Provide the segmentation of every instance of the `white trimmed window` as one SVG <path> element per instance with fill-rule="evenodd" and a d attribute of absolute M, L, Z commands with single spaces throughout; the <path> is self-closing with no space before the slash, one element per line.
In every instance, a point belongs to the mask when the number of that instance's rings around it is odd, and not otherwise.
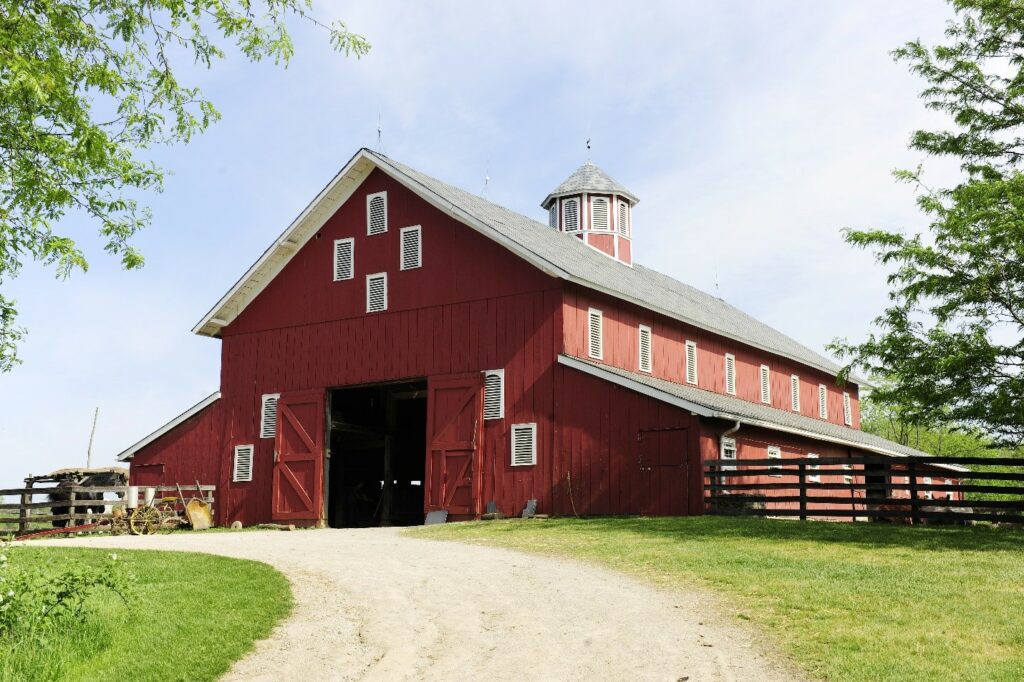
<path fill-rule="evenodd" d="M 818 410 L 819 418 L 823 419 L 827 419 L 828 415 L 827 410 L 827 389 L 825 384 L 819 384 L 818 391 Z"/>
<path fill-rule="evenodd" d="M 387 273 L 379 273 L 366 276 L 366 310 L 368 313 L 385 311 L 387 308 L 388 297 L 387 290 Z"/>
<path fill-rule="evenodd" d="M 638 336 L 638 360 L 639 370 L 648 373 L 652 372 L 652 345 L 651 328 L 640 324 Z"/>
<path fill-rule="evenodd" d="M 265 439 L 274 438 L 276 435 L 276 431 L 279 394 L 263 394 L 261 401 L 260 434 L 260 438 Z"/>
<path fill-rule="evenodd" d="M 735 438 L 722 437 L 720 440 L 720 460 L 731 460 L 735 461 L 737 458 L 737 448 Z M 727 471 L 736 471 L 736 465 L 722 465 L 720 470 Z"/>
<path fill-rule="evenodd" d="M 854 476 L 851 474 L 844 474 L 843 478 L 845 483 L 852 483 L 854 480 Z M 842 469 L 846 471 L 852 471 L 853 467 L 849 464 L 843 464 Z"/>
<path fill-rule="evenodd" d="M 511 428 L 511 466 L 524 466 L 535 465 L 537 457 L 536 448 L 536 423 L 528 423 L 524 424 L 514 424 Z"/>
<path fill-rule="evenodd" d="M 601 360 L 603 356 L 603 315 L 601 311 L 591 307 L 588 311 L 588 357 Z"/>
<path fill-rule="evenodd" d="M 736 374 L 735 355 L 726 353 L 725 356 L 725 390 L 728 395 L 736 395 Z"/>
<path fill-rule="evenodd" d="M 850 394 L 844 391 L 843 396 L 844 424 L 851 427 L 853 423 L 852 412 L 852 406 Z"/>
<path fill-rule="evenodd" d="M 388 226 L 387 192 L 380 192 L 367 195 L 367 235 L 379 235 L 387 232 Z"/>
<path fill-rule="evenodd" d="M 618 206 L 618 216 L 617 225 L 619 233 L 624 236 L 628 236 L 629 230 L 629 206 L 627 202 L 623 201 L 619 201 Z"/>
<path fill-rule="evenodd" d="M 933 500 L 935 494 L 930 490 L 926 490 L 924 493 L 924 499 L 929 500 Z M 924 477 L 922 481 L 923 485 L 929 486 L 932 485 L 932 477 Z"/>
<path fill-rule="evenodd" d="M 771 400 L 770 391 L 770 370 L 769 366 L 764 364 L 760 366 L 760 401 L 766 404 L 770 404 Z"/>
<path fill-rule="evenodd" d="M 562 201 L 562 213 L 563 227 L 564 231 L 569 232 L 577 231 L 579 228 L 579 203 L 578 199 L 573 198 Z"/>
<path fill-rule="evenodd" d="M 808 473 L 807 477 L 807 481 L 821 483 L 820 465 L 816 464 L 808 464 L 806 467 Z M 814 460 L 818 459 L 820 455 L 813 453 L 808 453 L 806 458 Z"/>
<path fill-rule="evenodd" d="M 254 445 L 249 444 L 237 445 L 234 449 L 232 482 L 248 482 L 252 481 L 252 473 Z"/>
<path fill-rule="evenodd" d="M 504 369 L 490 370 L 484 373 L 484 396 L 483 415 L 485 420 L 489 420 L 500 419 L 504 417 Z"/>
<path fill-rule="evenodd" d="M 946 500 L 953 500 L 953 490 L 948 490 L 945 494 Z M 950 486 L 954 485 L 952 479 L 945 479 L 945 485 Z"/>
<path fill-rule="evenodd" d="M 345 238 L 334 241 L 334 281 L 339 281 L 354 279 L 354 238 Z"/>
<path fill-rule="evenodd" d="M 422 267 L 422 233 L 421 226 L 403 227 L 400 231 L 400 242 L 401 246 L 400 261 L 400 269 L 403 271 Z"/>
<path fill-rule="evenodd" d="M 685 374 L 687 383 L 695 385 L 698 383 L 697 362 L 697 346 L 696 342 L 687 340 L 685 343 L 685 359 L 686 363 Z"/>
<path fill-rule="evenodd" d="M 795 375 L 791 375 L 791 410 L 795 412 L 800 412 L 801 407 L 800 396 L 800 383 L 799 376 L 794 374 Z"/>
<path fill-rule="evenodd" d="M 557 229 L 558 225 L 558 218 L 557 201 L 552 203 L 549 209 L 549 227 Z"/>
<path fill-rule="evenodd" d="M 782 459 L 782 455 L 781 448 L 778 446 L 771 445 L 767 447 L 767 459 Z M 781 472 L 770 474 L 773 476 L 782 476 L 782 465 L 772 465 L 768 468 Z"/>
<path fill-rule="evenodd" d="M 592 211 L 591 221 L 592 229 L 597 230 L 609 230 L 610 226 L 610 220 L 609 199 L 602 197 L 593 197 L 591 200 L 591 213 Z"/>

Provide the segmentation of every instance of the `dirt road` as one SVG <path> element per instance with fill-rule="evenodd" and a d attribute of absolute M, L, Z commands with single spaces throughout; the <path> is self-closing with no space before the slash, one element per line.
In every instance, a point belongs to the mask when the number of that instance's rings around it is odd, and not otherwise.
<path fill-rule="evenodd" d="M 225 679 L 232 680 L 526 680 L 791 680 L 791 673 L 760 656 L 748 630 L 714 613 L 714 599 L 701 592 L 662 591 L 626 576 L 575 562 L 531 556 L 499 549 L 402 537 L 397 529 L 360 530 L 274 531 L 93 538 L 58 541 L 62 545 L 198 551 L 263 561 L 276 567 L 291 579 L 297 609 L 246 657 L 237 662 Z"/>

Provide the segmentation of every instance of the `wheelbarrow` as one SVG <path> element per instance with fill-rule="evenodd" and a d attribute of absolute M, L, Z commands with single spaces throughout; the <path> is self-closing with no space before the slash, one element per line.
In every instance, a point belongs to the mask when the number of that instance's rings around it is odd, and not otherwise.
<path fill-rule="evenodd" d="M 194 496 L 186 503 L 182 491 L 180 484 L 176 484 L 182 506 L 187 520 L 193 530 L 206 530 L 213 526 L 212 510 L 209 504 L 203 498 L 202 488 L 197 480 L 196 485 L 198 497 Z"/>

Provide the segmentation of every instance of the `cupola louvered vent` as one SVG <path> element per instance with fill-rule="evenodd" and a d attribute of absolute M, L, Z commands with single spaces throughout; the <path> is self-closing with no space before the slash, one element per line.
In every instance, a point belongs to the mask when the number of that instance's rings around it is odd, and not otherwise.
<path fill-rule="evenodd" d="M 618 231 L 622 236 L 627 236 L 629 229 L 628 225 L 629 217 L 629 207 L 626 202 L 620 201 L 618 205 L 618 216 L 617 225 Z"/>
<path fill-rule="evenodd" d="M 354 240 L 350 238 L 336 240 L 334 243 L 334 281 L 340 281 L 353 279 L 354 275 Z"/>
<path fill-rule="evenodd" d="M 686 341 L 685 345 L 686 353 L 685 359 L 686 363 L 685 374 L 687 383 L 695 385 L 698 383 L 697 364 L 697 346 L 695 342 L 691 341 Z"/>
<path fill-rule="evenodd" d="M 233 473 L 232 478 L 233 482 L 248 482 L 252 481 L 252 473 L 254 446 L 250 444 L 235 446 L 234 450 L 233 467 Z"/>
<path fill-rule="evenodd" d="M 378 235 L 387 232 L 388 227 L 387 204 L 387 195 L 386 191 L 367 195 L 367 235 Z"/>
<path fill-rule="evenodd" d="M 823 419 L 827 419 L 828 414 L 827 411 L 827 388 L 825 384 L 820 384 L 818 388 L 818 408 L 819 418 Z"/>
<path fill-rule="evenodd" d="M 592 224 L 591 227 L 595 230 L 608 230 L 610 226 L 609 223 L 610 219 L 609 200 L 603 197 L 594 197 L 591 201 Z"/>
<path fill-rule="evenodd" d="M 601 311 L 596 309 L 591 308 L 588 312 L 588 356 L 595 359 L 602 359 L 603 353 L 602 343 L 603 325 L 603 316 Z"/>
<path fill-rule="evenodd" d="M 579 228 L 579 204 L 577 199 L 568 199 L 563 202 L 563 219 L 564 231 L 568 232 L 577 231 Z"/>
<path fill-rule="evenodd" d="M 486 371 L 484 379 L 484 396 L 483 415 L 485 420 L 489 420 L 500 419 L 504 417 L 504 369 Z"/>
<path fill-rule="evenodd" d="M 800 381 L 798 375 L 791 375 L 791 410 L 794 412 L 800 412 L 801 407 L 800 396 Z"/>
<path fill-rule="evenodd" d="M 558 220 L 557 201 L 550 206 L 549 211 L 549 227 L 557 229 L 558 225 Z"/>
<path fill-rule="evenodd" d="M 768 365 L 760 365 L 760 401 L 766 404 L 770 404 L 771 400 L 770 391 L 770 369 Z"/>
<path fill-rule="evenodd" d="M 276 431 L 279 394 L 264 394 L 262 397 L 261 406 L 260 437 L 266 439 L 275 437 Z"/>
<path fill-rule="evenodd" d="M 387 273 L 379 273 L 367 276 L 366 301 L 366 308 L 367 312 L 380 312 L 387 309 Z"/>
<path fill-rule="evenodd" d="M 511 465 L 516 466 L 536 465 L 536 423 L 516 424 L 511 427 Z"/>
<path fill-rule="evenodd" d="M 420 226 L 414 226 L 403 228 L 400 233 L 401 237 L 401 247 L 400 270 L 406 270 L 422 267 L 422 232 Z"/>
<path fill-rule="evenodd" d="M 725 390 L 728 395 L 736 395 L 736 375 L 735 356 L 731 354 L 725 354 Z"/>
<path fill-rule="evenodd" d="M 652 349 L 651 328 L 641 325 L 639 328 L 639 342 L 638 346 L 639 370 L 645 372 L 652 372 Z"/>

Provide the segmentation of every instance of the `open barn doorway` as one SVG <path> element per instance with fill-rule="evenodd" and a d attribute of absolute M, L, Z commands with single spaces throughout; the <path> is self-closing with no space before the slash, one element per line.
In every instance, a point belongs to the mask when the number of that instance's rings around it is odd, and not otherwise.
<path fill-rule="evenodd" d="M 423 522 L 426 447 L 427 383 L 422 380 L 335 389 L 330 392 L 330 456 L 327 467 L 326 514 L 329 526 L 336 528 L 417 525 Z"/>

